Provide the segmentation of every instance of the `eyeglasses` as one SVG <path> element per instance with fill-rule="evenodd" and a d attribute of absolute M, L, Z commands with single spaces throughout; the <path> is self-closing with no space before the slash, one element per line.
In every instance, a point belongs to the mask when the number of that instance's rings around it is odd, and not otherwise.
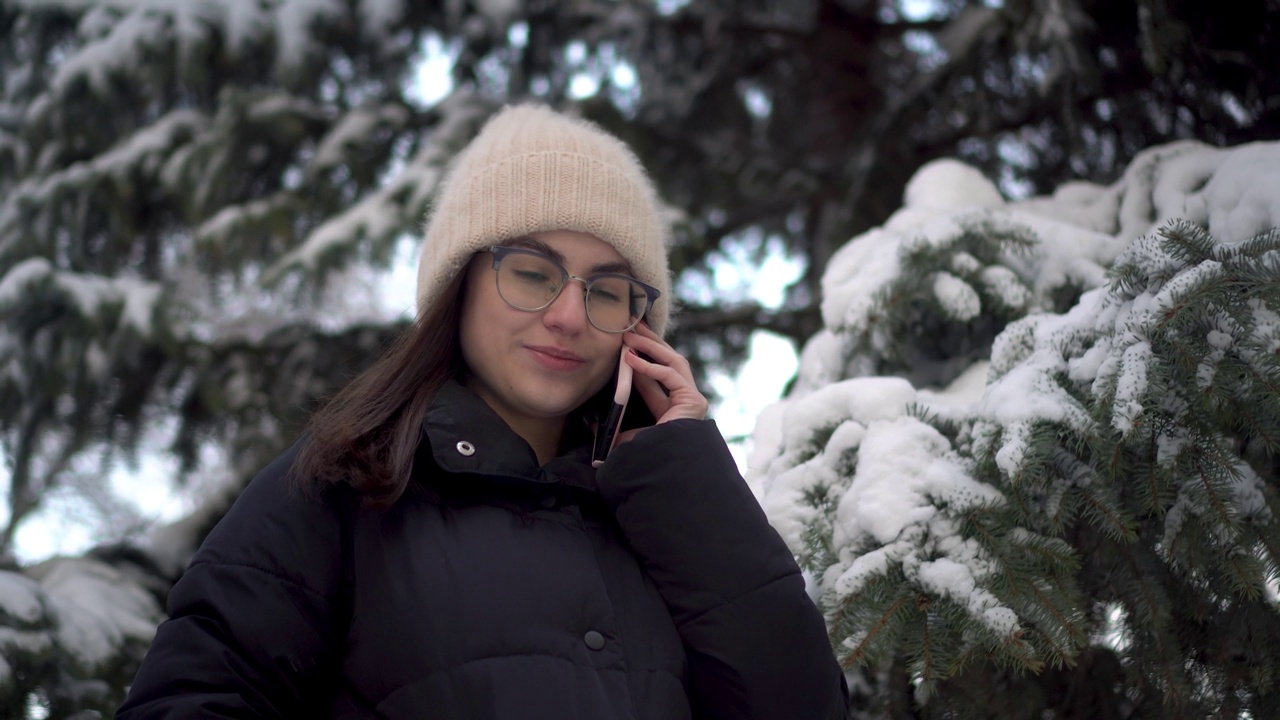
<path fill-rule="evenodd" d="M 585 278 L 572 275 L 557 261 L 537 251 L 520 248 L 496 246 L 490 248 L 499 296 L 510 306 L 519 310 L 532 312 L 544 309 L 553 303 L 570 280 L 582 283 L 585 288 L 584 301 L 588 320 L 596 328 L 607 333 L 623 333 L 635 327 L 660 295 L 659 290 L 628 276 L 614 273 L 604 273 Z"/>

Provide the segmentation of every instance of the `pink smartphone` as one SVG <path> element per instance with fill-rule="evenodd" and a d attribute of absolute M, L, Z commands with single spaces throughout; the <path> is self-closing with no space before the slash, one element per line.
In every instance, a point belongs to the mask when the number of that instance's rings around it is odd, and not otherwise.
<path fill-rule="evenodd" d="M 617 372 L 617 382 L 612 401 L 606 416 L 597 429 L 592 456 L 592 467 L 599 467 L 604 463 L 616 440 L 631 392 L 633 368 L 624 360 L 629 348 L 623 345 Z"/>

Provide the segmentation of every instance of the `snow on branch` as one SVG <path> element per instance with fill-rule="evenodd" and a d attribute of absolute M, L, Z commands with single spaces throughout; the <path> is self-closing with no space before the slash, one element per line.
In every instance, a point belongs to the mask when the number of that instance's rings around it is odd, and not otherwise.
<path fill-rule="evenodd" d="M 1280 440 L 1280 142 L 1224 149 L 1183 141 L 1147 150 L 1110 187 L 1070 182 L 1051 196 L 1007 204 L 988 180 L 952 160 L 924 166 L 908 186 L 904 206 L 883 225 L 855 238 L 834 255 L 823 278 L 823 329 L 805 345 L 795 390 L 759 417 L 748 477 L 766 512 L 807 573 L 846 666 L 905 656 L 920 697 L 970 663 L 994 661 L 1024 671 L 1069 662 L 1096 634 L 1080 582 L 1081 550 L 1065 541 L 1088 537 L 1092 554 L 1110 549 L 1173 584 L 1143 594 L 1138 584 L 1116 588 L 1110 601 L 1125 608 L 1127 648 L 1179 647 L 1172 598 L 1214 587 L 1214 603 L 1254 603 L 1280 571 L 1280 502 L 1266 486 Z M 1134 661 L 1133 672 L 1179 675 L 1194 671 L 1166 652 Z M 1152 656 L 1167 659 L 1170 667 L 1153 669 Z"/>
<path fill-rule="evenodd" d="M 91 8 L 83 17 L 78 29 L 84 40 L 83 44 L 60 64 L 50 83 L 50 89 L 60 96 L 73 90 L 77 80 L 84 79 L 95 92 L 105 95 L 110 92 L 110 81 L 112 76 L 125 70 L 141 66 L 144 52 L 168 41 L 170 24 L 180 27 L 188 27 L 187 22 L 174 22 L 177 18 L 159 13 L 145 4 L 122 13 L 120 7 L 100 6 Z M 203 2 L 184 3 L 187 12 L 203 10 Z M 178 8 L 163 8 L 171 12 Z"/>
<path fill-rule="evenodd" d="M 386 126 L 397 128 L 403 127 L 408 119 L 408 111 L 404 106 L 396 104 L 385 104 L 374 108 L 357 108 L 345 113 L 319 142 L 307 171 L 311 173 L 319 172 L 338 165 L 344 161 L 344 157 L 350 147 L 357 147 L 373 136 L 379 127 Z"/>
<path fill-rule="evenodd" d="M 90 557 L 56 558 L 26 569 L 24 574 L 0 570 L 0 708 L 23 708 L 28 694 L 42 687 L 53 704 L 109 712 L 124 698 L 117 696 L 146 650 L 163 615 L 155 597 L 115 567 Z"/>
<path fill-rule="evenodd" d="M 314 24 L 322 20 L 342 17 L 345 12 L 345 3 L 340 0 L 278 0 L 275 7 L 275 24 L 277 48 L 277 72 L 286 71 L 302 64 L 303 59 L 310 53 L 319 51 L 320 47 L 311 31 Z"/>
<path fill-rule="evenodd" d="M 9 310 L 40 296 L 39 287 L 47 286 L 60 295 L 85 318 L 97 318 L 114 308 L 118 310 L 118 323 L 120 327 L 130 327 L 143 337 L 151 337 L 155 331 L 154 319 L 162 289 L 158 284 L 125 277 L 111 278 L 55 270 L 45 258 L 29 258 L 12 267 L 0 280 L 0 309 Z"/>
<path fill-rule="evenodd" d="M 205 127 L 209 120 L 196 110 L 180 109 L 169 113 L 129 137 L 110 150 L 90 160 L 77 163 L 46 176 L 35 176 L 22 182 L 12 190 L 8 201 L 0 206 L 0 251 L 18 242 L 27 221 L 25 214 L 27 207 L 44 208 L 52 212 L 61 205 L 53 199 L 67 196 L 76 191 L 84 190 L 96 183 L 110 181 L 128 181 L 133 175 L 146 176 L 155 175 L 174 148 Z"/>
<path fill-rule="evenodd" d="M 146 52 L 163 52 L 172 43 L 179 58 L 193 58 L 215 33 L 222 36 L 228 50 L 235 54 L 249 51 L 253 45 L 272 42 L 276 51 L 274 72 L 279 78 L 303 66 L 309 57 L 323 51 L 314 36 L 315 25 L 343 21 L 352 10 L 362 31 L 372 37 L 385 37 L 405 13 L 405 0 L 359 0 L 352 9 L 341 0 L 19 0 L 18 5 L 41 9 L 57 9 L 81 15 L 77 30 L 84 42 L 62 62 L 49 87 L 56 95 L 70 91 L 81 78 L 97 92 L 108 93 L 111 77 L 128 75 L 141 65 Z"/>
<path fill-rule="evenodd" d="M 895 378 L 863 378 L 833 384 L 820 393 L 807 396 L 785 405 L 779 405 L 780 415 L 762 416 L 758 432 L 757 452 L 749 464 L 748 483 L 762 484 L 764 503 L 774 525 L 797 556 L 805 558 L 815 552 L 804 540 L 804 531 L 835 508 L 831 504 L 847 491 L 850 479 L 844 465 L 859 446 L 871 422 L 896 420 L 917 399 L 909 383 Z M 762 436 L 766 422 L 775 441 L 767 446 Z"/>
<path fill-rule="evenodd" d="M 437 107 L 442 116 L 438 124 L 399 173 L 376 191 L 317 227 L 295 248 L 264 272 L 264 282 L 277 282 L 286 273 L 297 270 L 313 272 L 341 257 L 354 253 L 361 244 L 379 244 L 392 239 L 405 228 L 419 223 L 452 158 L 478 130 L 480 123 L 494 110 L 487 102 L 466 92 L 455 92 Z M 329 135 L 332 143 L 344 143 L 346 134 L 334 137 L 339 127 Z M 368 119 L 362 116 L 351 121 L 358 124 Z"/>

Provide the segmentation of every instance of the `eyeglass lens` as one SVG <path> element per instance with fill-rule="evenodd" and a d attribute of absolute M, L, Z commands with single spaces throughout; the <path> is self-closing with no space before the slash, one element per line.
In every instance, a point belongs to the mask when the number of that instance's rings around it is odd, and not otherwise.
<path fill-rule="evenodd" d="M 506 302 L 520 309 L 532 311 L 539 310 L 549 305 L 559 293 L 564 276 L 560 267 L 543 256 L 525 253 L 511 253 L 502 258 L 498 266 L 497 281 L 499 293 Z M 604 275 L 587 280 L 586 311 L 590 322 L 599 329 L 608 332 L 620 332 L 630 329 L 642 318 L 647 307 L 648 297 L 640 285 L 622 276 Z"/>

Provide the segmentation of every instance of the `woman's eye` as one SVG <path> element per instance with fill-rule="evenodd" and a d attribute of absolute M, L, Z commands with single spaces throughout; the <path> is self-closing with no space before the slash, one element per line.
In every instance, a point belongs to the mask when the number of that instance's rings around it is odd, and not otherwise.
<path fill-rule="evenodd" d="M 611 304 L 622 302 L 622 297 L 615 293 L 597 288 L 593 288 L 591 292 L 591 298 L 598 302 Z"/>
<path fill-rule="evenodd" d="M 549 284 L 550 280 L 546 274 L 533 271 L 521 271 L 519 270 L 515 273 L 517 278 L 525 282 L 532 283 Z"/>

